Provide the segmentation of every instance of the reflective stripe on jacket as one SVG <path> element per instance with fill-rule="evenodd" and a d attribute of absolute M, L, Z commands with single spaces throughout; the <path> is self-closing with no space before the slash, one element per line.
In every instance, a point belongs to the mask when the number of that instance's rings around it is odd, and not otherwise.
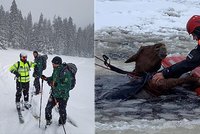
<path fill-rule="evenodd" d="M 164 69 L 163 71 L 162 69 L 163 76 L 166 78 L 177 78 L 181 76 L 182 74 L 192 70 L 200 65 L 200 45 L 198 45 L 195 49 L 191 50 L 189 54 L 187 55 L 186 59 L 169 67 Z"/>
<path fill-rule="evenodd" d="M 31 81 L 30 80 L 30 75 L 29 77 L 30 68 L 34 68 L 35 65 L 36 64 L 30 61 L 28 61 L 25 63 L 21 61 L 20 60 L 18 65 L 18 62 L 17 62 L 9 68 L 9 70 L 12 74 L 13 73 L 16 71 L 20 74 L 20 77 L 18 79 L 19 82 L 23 82 L 23 83 Z"/>

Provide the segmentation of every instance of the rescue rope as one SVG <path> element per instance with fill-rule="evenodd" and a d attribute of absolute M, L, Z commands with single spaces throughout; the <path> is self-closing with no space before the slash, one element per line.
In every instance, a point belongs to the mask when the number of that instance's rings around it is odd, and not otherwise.
<path fill-rule="evenodd" d="M 95 65 L 105 69 L 109 70 L 113 71 L 112 70 L 108 68 L 103 66 L 96 63 L 95 64 Z"/>
<path fill-rule="evenodd" d="M 102 55 L 103 59 L 100 58 L 96 56 L 94 57 L 101 61 L 105 63 L 103 64 L 108 67 L 105 67 L 101 65 L 95 63 L 95 65 L 103 68 L 106 69 L 116 72 L 120 74 L 127 74 L 128 75 L 132 73 L 132 72 L 125 71 L 114 66 L 110 64 L 110 60 L 108 56 L 104 55 Z"/>

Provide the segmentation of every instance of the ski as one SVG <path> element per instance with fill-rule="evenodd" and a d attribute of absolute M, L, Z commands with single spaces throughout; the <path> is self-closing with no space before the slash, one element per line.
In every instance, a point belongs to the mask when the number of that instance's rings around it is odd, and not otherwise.
<path fill-rule="evenodd" d="M 22 125 L 24 122 L 24 120 L 20 109 L 17 109 L 17 110 L 19 121 Z"/>
<path fill-rule="evenodd" d="M 49 126 L 51 126 L 46 124 L 44 129 L 46 130 L 48 127 Z"/>
<path fill-rule="evenodd" d="M 44 130 L 45 130 L 52 124 L 45 124 Z"/>
<path fill-rule="evenodd" d="M 34 118 L 38 120 L 40 117 L 36 112 L 36 108 L 34 107 L 36 107 L 34 101 L 34 99 L 33 99 L 35 95 L 35 91 L 33 90 L 36 88 L 32 87 L 31 90 L 31 94 L 30 103 L 31 107 L 29 109 L 31 114 Z"/>
<path fill-rule="evenodd" d="M 40 117 L 38 115 L 34 114 L 33 113 L 32 111 L 31 114 L 34 118 L 38 120 Z"/>
<path fill-rule="evenodd" d="M 38 120 L 40 117 L 34 110 L 34 109 L 33 105 L 29 110 L 31 114 L 34 118 Z"/>
<path fill-rule="evenodd" d="M 78 127 L 74 121 L 70 118 L 68 116 L 67 121 L 68 123 L 75 127 Z"/>
<path fill-rule="evenodd" d="M 67 120 L 66 121 L 70 124 L 75 127 L 78 127 L 75 122 L 76 121 L 72 120 L 72 118 L 68 116 L 67 115 Z M 54 108 L 57 113 L 59 113 L 59 111 L 58 106 Z"/>

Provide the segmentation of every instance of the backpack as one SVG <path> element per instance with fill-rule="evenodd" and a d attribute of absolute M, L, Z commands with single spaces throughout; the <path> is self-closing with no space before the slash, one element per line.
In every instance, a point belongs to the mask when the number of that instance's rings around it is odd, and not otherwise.
<path fill-rule="evenodd" d="M 71 78 L 71 88 L 69 89 L 73 89 L 75 87 L 76 83 L 76 79 L 75 74 L 76 76 L 77 69 L 76 65 L 72 63 L 63 63 L 63 65 L 62 63 L 63 67 L 60 72 L 59 76 L 60 76 L 61 79 L 67 71 L 68 72 L 70 73 L 72 77 Z"/>
<path fill-rule="evenodd" d="M 45 55 L 41 55 L 40 57 L 42 60 L 42 70 L 45 70 L 47 67 L 47 61 L 48 57 L 45 53 Z"/>

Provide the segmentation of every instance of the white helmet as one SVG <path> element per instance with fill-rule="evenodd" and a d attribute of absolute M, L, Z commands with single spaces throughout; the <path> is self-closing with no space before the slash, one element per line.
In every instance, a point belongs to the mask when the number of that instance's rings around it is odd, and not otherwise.
<path fill-rule="evenodd" d="M 23 57 L 27 57 L 27 54 L 23 52 L 20 53 L 20 58 Z"/>
<path fill-rule="evenodd" d="M 20 54 L 20 59 L 22 62 L 26 62 L 27 60 L 27 54 L 23 52 L 21 53 Z"/>

